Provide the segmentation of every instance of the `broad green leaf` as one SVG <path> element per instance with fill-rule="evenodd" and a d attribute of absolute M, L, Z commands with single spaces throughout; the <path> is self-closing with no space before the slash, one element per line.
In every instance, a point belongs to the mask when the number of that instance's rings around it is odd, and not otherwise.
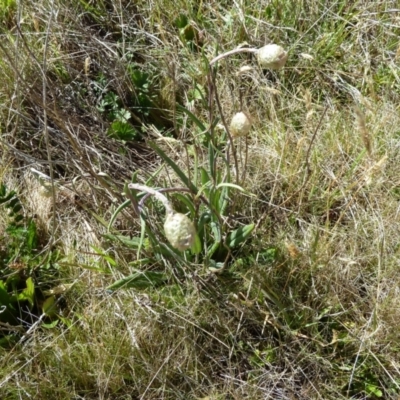
<path fill-rule="evenodd" d="M 150 74 L 149 76 L 149 74 L 138 69 L 135 69 L 131 68 L 130 71 L 130 76 L 132 80 L 133 83 L 137 89 L 145 90 L 149 83 Z"/>
<path fill-rule="evenodd" d="M 196 37 L 196 31 L 194 27 L 190 24 L 188 24 L 188 25 L 181 29 L 180 30 L 180 35 L 183 40 L 184 41 L 189 42 L 193 41 Z"/>
<path fill-rule="evenodd" d="M 223 186 L 221 191 L 220 193 L 218 205 L 218 211 L 220 215 L 224 215 L 229 201 L 229 188 Z"/>
<path fill-rule="evenodd" d="M 252 224 L 246 225 L 236 230 L 231 232 L 228 236 L 227 240 L 227 244 L 230 248 L 234 248 L 238 246 L 244 242 L 251 234 L 255 228 L 255 224 L 254 223 Z"/>
<path fill-rule="evenodd" d="M 181 14 L 180 13 L 176 19 L 175 19 L 174 23 L 177 28 L 182 29 L 187 25 L 188 25 L 189 21 L 186 15 L 182 13 Z"/>
<path fill-rule="evenodd" d="M 20 302 L 25 300 L 29 302 L 31 307 L 34 305 L 34 300 L 35 288 L 34 283 L 31 277 L 29 277 L 26 281 L 26 287 L 22 292 L 18 294 L 17 298 Z"/>
<path fill-rule="evenodd" d="M 42 327 L 47 329 L 51 329 L 55 327 L 56 327 L 59 322 L 59 320 L 57 319 L 49 323 L 42 323 Z"/>
<path fill-rule="evenodd" d="M 373 384 L 367 384 L 366 386 L 366 390 L 367 394 L 372 394 L 377 397 L 379 398 L 383 396 L 383 392 L 379 389 L 379 387 Z"/>
<path fill-rule="evenodd" d="M 163 283 L 167 280 L 166 274 L 159 272 L 146 271 L 148 272 L 137 272 L 127 277 L 117 281 L 108 287 L 107 286 L 107 290 L 116 290 L 122 288 L 126 289 L 130 288 L 141 289 L 145 289 L 151 287 L 157 286 Z"/>
<path fill-rule="evenodd" d="M 221 215 L 220 202 L 222 192 L 220 191 L 215 190 L 215 187 L 214 187 L 210 190 L 209 195 L 209 201 L 212 207 L 212 210 L 218 214 L 219 215 Z M 225 190 L 226 192 L 226 189 L 223 189 L 223 191 Z"/>
<path fill-rule="evenodd" d="M 126 246 L 136 250 L 137 249 L 139 248 L 141 239 L 138 237 L 129 238 L 123 235 L 119 235 L 105 234 L 104 237 L 112 241 L 120 242 Z"/>
<path fill-rule="evenodd" d="M 54 295 L 52 295 L 45 300 L 42 306 L 42 310 L 45 315 L 50 316 L 50 317 L 55 315 L 57 310 L 56 307 L 56 299 Z"/>
<path fill-rule="evenodd" d="M 202 167 L 200 168 L 201 178 L 201 182 L 203 186 L 208 185 L 206 184 L 211 184 L 212 182 L 211 178 L 206 170 Z"/>
<path fill-rule="evenodd" d="M 198 234 L 196 234 L 194 243 L 191 249 L 192 253 L 195 254 L 200 254 L 202 250 L 202 244 Z"/>
<path fill-rule="evenodd" d="M 207 252 L 207 257 L 210 258 L 211 258 L 213 254 L 217 251 L 220 246 L 220 242 L 215 242 L 209 249 Z"/>
<path fill-rule="evenodd" d="M 197 232 L 200 237 L 203 237 L 204 233 L 204 229 L 207 224 L 211 221 L 212 215 L 210 211 L 209 210 L 205 210 L 207 211 L 203 212 L 198 220 L 197 227 Z"/>

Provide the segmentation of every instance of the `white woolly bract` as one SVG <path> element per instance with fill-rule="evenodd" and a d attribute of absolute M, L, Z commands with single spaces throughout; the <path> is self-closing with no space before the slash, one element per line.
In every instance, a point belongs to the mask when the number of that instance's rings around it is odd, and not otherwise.
<path fill-rule="evenodd" d="M 180 213 L 171 213 L 167 215 L 164 225 L 165 234 L 168 240 L 173 247 L 181 251 L 183 251 L 193 246 L 195 240 L 196 232 L 193 222 L 185 215 Z"/>
<path fill-rule="evenodd" d="M 237 112 L 233 117 L 231 121 L 230 126 L 229 128 L 232 136 L 235 137 L 239 137 L 247 135 L 251 128 L 251 121 L 250 119 L 246 114 L 242 112 Z"/>
<path fill-rule="evenodd" d="M 276 70 L 280 69 L 284 66 L 286 62 L 288 57 L 288 53 L 280 46 L 275 44 L 268 44 L 258 50 L 257 54 L 257 58 L 259 63 L 262 68 L 266 68 Z"/>

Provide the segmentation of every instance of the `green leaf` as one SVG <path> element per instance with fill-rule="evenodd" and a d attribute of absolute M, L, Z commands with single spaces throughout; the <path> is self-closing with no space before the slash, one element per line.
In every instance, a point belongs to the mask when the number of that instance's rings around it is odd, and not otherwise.
<path fill-rule="evenodd" d="M 229 234 L 227 240 L 227 244 L 230 248 L 234 248 L 238 246 L 244 242 L 251 234 L 255 228 L 255 224 L 254 223 L 252 224 L 246 225 L 234 231 Z"/>
<path fill-rule="evenodd" d="M 192 198 L 191 198 L 187 195 L 186 195 L 179 193 L 175 193 L 174 196 L 175 197 L 181 202 L 186 205 L 187 209 L 190 211 L 191 215 L 194 215 L 195 213 L 195 206 L 194 206 Z"/>
<path fill-rule="evenodd" d="M 138 237 L 129 238 L 123 235 L 119 235 L 105 234 L 104 237 L 110 240 L 119 242 L 128 247 L 136 250 L 138 249 L 140 245 L 141 239 Z"/>
<path fill-rule="evenodd" d="M 224 215 L 225 212 L 229 202 L 229 188 L 226 186 L 222 186 L 222 189 L 219 197 L 218 206 L 218 212 L 221 214 L 219 215 Z"/>
<path fill-rule="evenodd" d="M 167 280 L 166 274 L 159 272 L 146 271 L 148 272 L 137 272 L 127 277 L 117 281 L 108 287 L 107 286 L 107 290 L 116 290 L 122 288 L 126 289 L 130 288 L 141 289 L 145 289 L 151 287 L 157 286 L 163 283 Z"/>
<path fill-rule="evenodd" d="M 179 14 L 177 18 L 175 19 L 174 23 L 177 28 L 182 29 L 188 25 L 189 21 L 186 15 L 184 14 Z"/>
<path fill-rule="evenodd" d="M 197 187 L 192 183 L 186 175 L 177 164 L 166 155 L 155 143 L 149 142 L 150 147 L 154 150 L 155 150 L 158 155 L 171 167 L 181 180 L 187 188 L 191 190 L 192 193 L 196 194 L 198 191 Z"/>
<path fill-rule="evenodd" d="M 18 198 L 14 198 L 9 202 L 8 206 L 9 208 L 13 208 L 20 205 L 19 199 Z"/>
<path fill-rule="evenodd" d="M 119 109 L 119 110 L 115 112 L 116 121 L 117 120 L 122 122 L 126 122 L 125 123 L 130 119 L 132 115 L 131 115 L 130 111 L 129 111 L 125 109 Z"/>
<path fill-rule="evenodd" d="M 215 167 L 216 169 L 215 154 L 215 150 L 212 141 L 210 140 L 208 144 L 208 150 L 209 162 L 210 174 L 214 182 L 216 179 L 216 174 Z"/>
<path fill-rule="evenodd" d="M 24 216 L 20 214 L 14 217 L 14 222 L 17 224 L 23 220 L 24 220 Z"/>
<path fill-rule="evenodd" d="M 37 230 L 35 222 L 31 219 L 30 218 L 27 229 L 27 233 L 26 244 L 29 251 L 30 252 L 31 252 L 37 248 Z"/>
<path fill-rule="evenodd" d="M 108 225 L 107 231 L 108 230 L 109 232 L 115 220 L 119 214 L 123 209 L 127 207 L 131 204 L 131 200 L 129 199 L 128 199 L 118 207 L 117 208 L 113 214 Z"/>
<path fill-rule="evenodd" d="M 56 299 L 54 295 L 52 295 L 45 300 L 42 306 L 42 310 L 44 314 L 51 317 L 56 315 L 57 308 L 56 310 Z"/>
<path fill-rule="evenodd" d="M 51 329 L 55 327 L 56 327 L 59 322 L 59 320 L 57 319 L 49 323 L 42 323 L 42 327 L 47 329 Z"/>
<path fill-rule="evenodd" d="M 221 233 L 221 229 L 218 221 L 216 220 L 214 221 L 212 221 L 210 225 L 213 233 L 215 242 L 220 243 L 222 239 Z"/>
<path fill-rule="evenodd" d="M 207 103 L 205 97 L 206 96 L 206 92 L 203 86 L 198 84 L 196 84 L 194 88 L 188 91 L 188 94 L 189 100 L 201 100 L 205 106 Z"/>
<path fill-rule="evenodd" d="M 379 398 L 383 396 L 383 393 L 376 385 L 372 384 L 367 384 L 366 386 L 366 390 L 367 394 L 372 394 L 377 397 Z"/>
<path fill-rule="evenodd" d="M 22 209 L 22 205 L 18 202 L 12 209 L 12 211 L 14 214 L 18 214 Z"/>
<path fill-rule="evenodd" d="M 220 203 L 221 195 L 222 194 L 221 191 L 216 191 L 214 186 L 212 189 L 211 187 L 209 194 L 208 199 L 212 207 L 212 209 L 217 215 L 221 215 Z M 228 189 L 223 189 L 223 191 L 226 191 Z"/>
<path fill-rule="evenodd" d="M 199 234 L 196 234 L 194 243 L 191 249 L 192 253 L 195 254 L 200 254 L 202 250 L 202 244 L 200 239 L 198 235 Z"/>
<path fill-rule="evenodd" d="M 176 106 L 177 110 L 181 111 L 188 115 L 189 117 L 192 121 L 194 123 L 198 126 L 201 131 L 202 132 L 206 132 L 207 130 L 204 124 L 191 112 L 184 107 L 178 104 Z"/>
<path fill-rule="evenodd" d="M 137 260 L 133 261 L 132 261 L 128 263 L 130 267 L 139 268 L 145 266 L 154 261 L 155 260 L 153 260 L 149 258 L 144 258 L 140 259 Z"/>
<path fill-rule="evenodd" d="M 140 138 L 140 134 L 139 133 L 132 125 L 127 122 L 119 120 L 117 120 L 112 123 L 107 132 L 108 136 L 115 139 L 127 141 L 131 141 L 136 140 Z"/>
<path fill-rule="evenodd" d="M 180 33 L 181 37 L 185 41 L 189 42 L 194 40 L 196 36 L 196 32 L 194 28 L 191 24 L 189 24 L 184 27 L 185 28 L 180 29 Z"/>
<path fill-rule="evenodd" d="M 12 191 L 7 194 L 6 193 L 6 187 L 3 185 L 2 184 L 1 191 L 2 192 L 0 195 L 0 204 L 3 204 L 11 200 L 16 194 L 16 192 Z"/>
<path fill-rule="evenodd" d="M 133 83 L 137 89 L 139 89 L 143 90 L 147 88 L 149 81 L 149 79 L 150 75 L 138 69 L 131 69 L 130 72 L 130 76 Z"/>
<path fill-rule="evenodd" d="M 92 245 L 93 246 L 90 246 L 93 250 L 105 260 L 112 266 L 115 267 L 117 264 L 114 259 L 105 253 L 100 249 Z"/>
<path fill-rule="evenodd" d="M 8 305 L 11 301 L 11 297 L 8 292 L 6 286 L 5 282 L 1 280 L 0 283 L 0 307 L 3 306 L 8 306 Z"/>
<path fill-rule="evenodd" d="M 208 250 L 207 253 L 207 257 L 210 258 L 211 258 L 213 254 L 217 251 L 220 246 L 220 243 L 219 242 L 215 242 Z M 210 262 L 212 261 L 211 259 Z"/>
<path fill-rule="evenodd" d="M 140 236 L 139 245 L 137 249 L 137 259 L 140 259 L 140 253 L 145 243 L 145 238 L 146 230 L 150 231 L 146 226 L 146 222 L 144 217 L 141 212 L 140 217 L 141 229 Z"/>
<path fill-rule="evenodd" d="M 29 302 L 31 307 L 33 307 L 34 303 L 34 299 L 35 289 L 34 283 L 31 277 L 29 277 L 26 281 L 26 287 L 22 292 L 18 294 L 17 298 L 20 302 L 25 300 Z"/>
<path fill-rule="evenodd" d="M 201 182 L 203 186 L 208 185 L 206 184 L 211 184 L 212 182 L 211 178 L 206 170 L 202 167 L 200 168 L 201 178 Z"/>

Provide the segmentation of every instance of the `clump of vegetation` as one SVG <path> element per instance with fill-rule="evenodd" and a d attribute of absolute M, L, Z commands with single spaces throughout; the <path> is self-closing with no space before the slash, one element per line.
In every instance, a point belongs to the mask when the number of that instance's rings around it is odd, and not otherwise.
<path fill-rule="evenodd" d="M 394 2 L 276 2 L 208 3 L 152 1 L 118 2 L 73 0 L 67 4 L 58 0 L 51 2 L 0 2 L 0 144 L 2 149 L 0 175 L 0 398 L 20 398 L 257 399 L 321 398 L 325 399 L 398 398 L 400 394 L 398 312 L 398 141 L 399 137 L 398 16 Z"/>

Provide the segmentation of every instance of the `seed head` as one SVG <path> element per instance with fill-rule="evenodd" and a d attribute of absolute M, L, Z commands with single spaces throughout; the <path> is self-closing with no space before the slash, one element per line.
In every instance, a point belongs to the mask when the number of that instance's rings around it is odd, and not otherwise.
<path fill-rule="evenodd" d="M 237 112 L 233 117 L 231 121 L 229 129 L 230 129 L 231 134 L 234 138 L 243 136 L 247 135 L 251 128 L 251 121 L 249 117 L 243 112 Z"/>
<path fill-rule="evenodd" d="M 288 57 L 288 53 L 280 46 L 275 44 L 269 44 L 257 50 L 257 58 L 259 63 L 262 68 L 266 68 L 276 70 L 280 69 L 284 66 L 286 62 Z"/>
<path fill-rule="evenodd" d="M 191 247 L 194 243 L 196 235 L 196 231 L 193 223 L 186 215 L 179 213 L 168 213 L 164 224 L 164 228 L 165 234 L 168 240 L 173 247 L 181 251 L 183 251 Z"/>

